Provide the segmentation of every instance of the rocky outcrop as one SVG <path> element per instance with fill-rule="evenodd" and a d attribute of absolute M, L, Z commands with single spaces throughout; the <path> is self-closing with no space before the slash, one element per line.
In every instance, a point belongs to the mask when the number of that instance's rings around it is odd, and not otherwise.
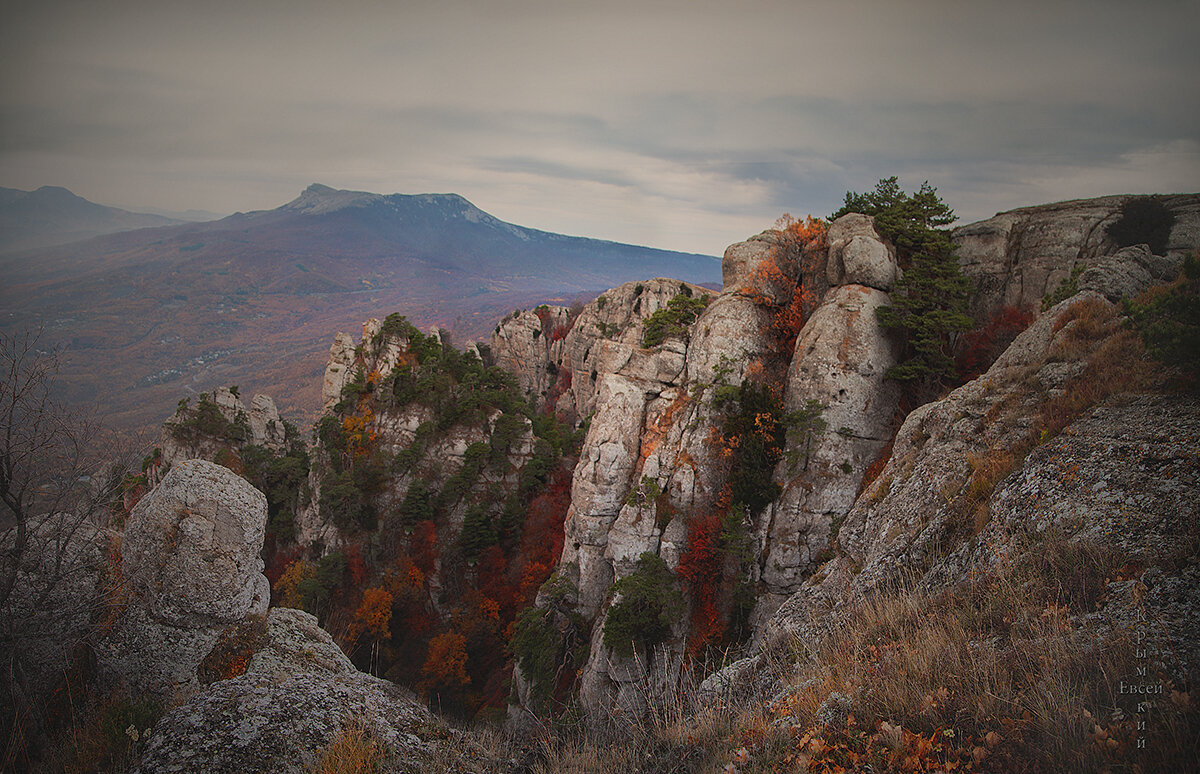
<path fill-rule="evenodd" d="M 188 425 L 197 409 L 184 402 L 176 413 L 164 423 L 159 441 L 162 452 L 161 463 L 153 471 L 164 470 L 176 461 L 197 458 L 215 460 L 232 448 L 239 449 L 250 443 L 277 452 L 283 450 L 287 443 L 286 429 L 272 398 L 264 394 L 255 394 L 248 408 L 239 396 L 226 387 L 219 387 L 209 396 L 201 396 L 201 400 L 210 400 L 226 424 L 239 430 L 239 437 L 215 437 L 203 432 L 190 432 Z M 157 483 L 157 478 L 147 482 L 152 486 Z"/>
<path fill-rule="evenodd" d="M 339 332 L 331 345 L 321 391 L 322 411 L 329 411 L 341 398 L 342 392 L 345 386 L 354 376 L 352 368 L 355 360 L 355 347 L 353 339 L 348 334 Z"/>
<path fill-rule="evenodd" d="M 389 682 L 358 672 L 311 615 L 297 610 L 273 608 L 268 615 L 262 641 L 242 675 L 214 683 L 208 689 L 167 713 L 156 725 L 142 757 L 138 772 L 247 772 L 296 773 L 312 770 L 322 754 L 341 734 L 354 734 L 377 749 L 381 766 L 390 771 L 437 771 L 474 769 L 481 762 L 409 692 Z"/>
<path fill-rule="evenodd" d="M 827 238 L 829 242 L 826 275 L 829 285 L 862 285 L 889 293 L 901 275 L 896 259 L 895 249 L 884 241 L 875 229 L 872 217 L 856 213 L 849 213 L 830 224 Z"/>
<path fill-rule="evenodd" d="M 121 552 L 128 597 L 125 611 L 110 636 L 101 644 L 101 662 L 105 671 L 137 690 L 162 694 L 197 683 L 197 668 L 225 628 L 252 615 L 264 615 L 271 596 L 260 556 L 267 516 L 265 496 L 226 468 L 199 459 L 176 463 L 160 484 L 135 507 L 126 526 Z"/>
<path fill-rule="evenodd" d="M 1115 303 L 1122 299 L 1135 297 L 1154 285 L 1169 281 L 1178 276 L 1182 263 L 1182 257 L 1165 257 L 1152 255 L 1145 244 L 1121 249 L 1114 254 L 1101 259 L 1080 274 L 1077 285 L 1079 290 L 1096 292 Z"/>
<path fill-rule="evenodd" d="M 769 507 L 760 524 L 760 539 L 764 549 L 761 578 L 764 585 L 756 613 L 759 618 L 768 615 L 816 568 L 828 552 L 835 524 L 841 521 L 854 503 L 864 471 L 875 461 L 893 433 L 899 393 L 896 383 L 884 379 L 885 372 L 898 361 L 899 347 L 878 325 L 875 311 L 889 302 L 886 292 L 856 284 L 832 289 L 801 331 L 789 372 L 786 409 L 793 412 L 805 409 L 812 401 L 823 407 L 817 425 L 805 429 L 791 456 L 780 463 L 774 476 L 783 489 L 780 498 Z"/>
<path fill-rule="evenodd" d="M 539 307 L 544 313 L 520 311 L 502 321 L 492 336 L 490 351 L 496 363 L 514 373 L 521 387 L 537 404 L 547 405 L 570 422 L 582 420 L 596 410 L 600 375 L 630 368 L 640 370 L 646 378 L 670 380 L 679 376 L 682 362 L 661 363 L 654 359 L 638 355 L 643 335 L 643 319 L 666 307 L 672 298 L 681 293 L 696 298 L 715 294 L 700 286 L 669 279 L 652 279 L 639 282 L 631 282 L 609 290 L 582 308 L 576 317 L 564 307 Z M 677 344 L 667 351 L 682 351 Z"/>
<path fill-rule="evenodd" d="M 570 327 L 571 311 L 564 307 L 543 305 L 532 311 L 522 310 L 507 317 L 496 327 L 491 340 L 490 351 L 496 365 L 515 375 L 522 392 L 535 401 L 545 395 L 558 380 L 563 358 L 562 341 Z"/>
<path fill-rule="evenodd" d="M 954 229 L 952 235 L 963 271 L 976 285 L 970 314 L 979 322 L 987 321 L 1003 306 L 1035 308 L 1042 298 L 1055 290 L 1077 265 L 1089 266 L 1115 249 L 1106 235 L 1106 228 L 1119 217 L 1122 204 L 1133 197 L 1120 195 L 1022 208 L 998 214 L 993 218 Z M 1177 216 L 1168 243 L 1167 256 L 1177 261 L 1200 245 L 1200 194 L 1181 194 L 1162 197 L 1162 202 Z"/>
<path fill-rule="evenodd" d="M 1055 436 L 1056 399 L 1094 379 L 1090 357 L 1109 357 L 1121 334 L 1106 299 L 1087 291 L 1054 307 L 1023 332 L 983 376 L 910 413 L 897 434 L 889 463 L 856 501 L 837 537 L 838 555 L 819 569 L 762 629 L 761 640 L 813 636 L 831 626 L 855 601 L 904 579 L 936 591 L 1026 554 L 1047 538 L 1105 546 L 1139 559 L 1165 581 L 1161 614 L 1186 628 L 1190 607 L 1181 596 L 1192 561 L 1178 537 L 1189 529 L 1183 523 L 1200 509 L 1197 433 L 1200 405 L 1193 396 L 1118 395 L 1088 411 Z M 1121 595 L 1113 593 L 1114 617 L 1129 614 Z M 1096 319 L 1109 320 L 1099 334 Z M 1137 367 L 1116 357 L 1122 369 Z"/>

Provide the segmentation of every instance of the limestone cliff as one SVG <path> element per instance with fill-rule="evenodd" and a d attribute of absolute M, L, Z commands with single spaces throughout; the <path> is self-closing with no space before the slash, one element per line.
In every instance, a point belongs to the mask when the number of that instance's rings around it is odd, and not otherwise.
<path fill-rule="evenodd" d="M 1057 288 L 1075 267 L 1090 267 L 1099 259 L 1114 252 L 1116 247 L 1107 236 L 1105 229 L 1119 218 L 1122 205 L 1133 197 L 1120 195 L 1027 207 L 1000 213 L 989 219 L 955 228 L 952 235 L 964 273 L 974 281 L 976 290 L 971 311 L 977 322 L 983 323 L 1004 306 L 1031 307 Z M 1176 218 L 1168 241 L 1166 257 L 1179 261 L 1200 243 L 1200 196 L 1192 193 L 1161 197 L 1163 202 Z"/>
<path fill-rule="evenodd" d="M 934 566 L 960 580 L 976 560 L 957 548 L 977 529 L 1000 529 L 982 513 L 998 470 L 1026 459 L 1039 410 L 1092 374 L 1094 350 L 1071 337 L 1069 304 L 1061 304 L 1018 339 L 985 375 L 937 402 L 911 412 L 900 429 L 899 389 L 883 375 L 899 358 L 898 345 L 878 325 L 875 310 L 885 305 L 901 272 L 893 248 L 877 234 L 869 217 L 850 214 L 830 225 L 824 246 L 806 251 L 782 232 L 767 232 L 726 250 L 723 266 L 725 287 L 686 329 L 652 347 L 640 346 L 649 312 L 662 307 L 673 287 L 664 280 L 635 284 L 632 300 L 654 289 L 656 306 L 633 310 L 629 284 L 586 306 L 562 341 L 546 344 L 547 362 L 570 369 L 574 406 L 552 390 L 532 348 L 511 359 L 522 383 L 547 392 L 552 407 L 592 416 L 574 476 L 559 575 L 565 583 L 538 603 L 558 608 L 565 587 L 573 610 L 591 623 L 590 646 L 577 689 L 583 706 L 595 715 L 638 713 L 674 680 L 686 651 L 694 647 L 704 609 L 688 552 L 701 539 L 698 524 L 730 505 L 731 468 L 741 451 L 730 447 L 731 398 L 743 383 L 763 384 L 779 402 L 780 414 L 758 414 L 783 439 L 773 472 L 774 496 L 763 508 L 746 507 L 738 528 L 748 536 L 742 583 L 754 589 L 750 627 L 757 644 L 831 621 L 827 609 Z M 1167 256 L 1153 256 L 1142 246 L 1117 251 L 1102 235 L 1128 196 L 1018 210 L 954 231 L 965 271 L 977 280 L 975 308 L 982 320 L 1004 305 L 1034 306 L 1080 263 L 1088 267 L 1077 280 L 1095 304 L 1108 304 L 1176 275 L 1184 251 L 1196 248 L 1200 196 L 1165 197 L 1177 217 Z M 606 646 L 603 635 L 610 612 L 623 598 L 612 586 L 632 573 L 644 553 L 656 554 L 677 572 L 689 609 L 653 647 L 625 658 Z M 511 318 L 497 327 L 492 351 L 511 352 L 530 322 Z M 780 324 L 790 307 L 802 321 L 787 349 L 780 349 Z M 1196 508 L 1177 487 L 1161 504 Z M 518 695 L 530 694 L 530 676 L 517 669 Z M 1104 331 L 1115 331 L 1111 310 Z M 952 573 L 946 555 L 958 557 Z"/>

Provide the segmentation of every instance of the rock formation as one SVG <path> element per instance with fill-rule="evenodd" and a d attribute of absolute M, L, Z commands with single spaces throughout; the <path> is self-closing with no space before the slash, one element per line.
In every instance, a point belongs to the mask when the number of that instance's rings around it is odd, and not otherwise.
<path fill-rule="evenodd" d="M 471 767 L 479 762 L 411 693 L 387 681 L 358 672 L 312 615 L 297 610 L 272 608 L 242 675 L 219 681 L 164 716 L 156 725 L 140 761 L 138 772 L 252 772 L 287 774 L 311 771 L 322 754 L 341 734 L 357 734 L 363 743 L 376 746 L 380 762 L 388 770 L 411 771 L 449 770 L 453 765 Z"/>
<path fill-rule="evenodd" d="M 722 414 L 711 402 L 714 386 L 736 387 L 746 379 L 781 382 L 784 409 L 820 418 L 788 438 L 788 452 L 774 470 L 782 494 L 746 524 L 753 538 L 756 604 L 753 622 L 756 643 L 803 630 L 805 620 L 829 621 L 822 611 L 934 563 L 965 518 L 959 492 L 979 498 L 979 472 L 997 458 L 1024 450 L 1036 407 L 1061 394 L 1086 367 L 1079 354 L 1063 357 L 1063 331 L 1054 328 L 1066 305 L 1045 316 L 1014 343 L 987 374 L 938 402 L 914 410 L 897 435 L 899 389 L 883 375 L 899 356 L 896 344 L 877 324 L 876 313 L 901 275 L 893 250 L 864 215 L 847 215 L 829 226 L 828 248 L 814 266 L 779 232 L 768 232 L 728 248 L 723 264 L 725 287 L 683 335 L 652 349 L 641 349 L 639 319 L 622 311 L 621 320 L 630 328 L 598 343 L 604 356 L 592 360 L 595 389 L 577 392 L 577 409 L 596 407 L 575 474 L 559 572 L 573 587 L 575 610 L 592 622 L 590 655 L 580 674 L 579 697 L 590 713 L 633 713 L 670 684 L 690 633 L 685 619 L 655 651 L 624 659 L 602 645 L 612 584 L 631 572 L 643 552 L 655 553 L 675 569 L 689 544 L 689 521 L 712 510 L 720 493 L 726 464 L 716 450 Z M 1166 198 L 1178 217 L 1169 256 L 1154 257 L 1141 246 L 1113 252 L 1102 231 L 1128 196 L 1019 210 L 954 231 L 966 269 L 980 285 L 975 309 L 985 315 L 1006 304 L 1035 305 L 1058 285 L 1074 261 L 1087 262 L 1079 286 L 1116 301 L 1175 275 L 1200 199 L 1182 196 Z M 780 353 L 774 338 L 779 311 L 802 295 L 804 318 L 793 352 Z M 578 320 L 595 320 L 614 296 L 628 304 L 628 285 L 585 307 Z M 889 459 L 886 469 L 860 494 L 864 473 Z M 563 342 L 579 341 L 579 322 Z M 547 352 L 572 364 L 571 352 Z M 937 456 L 919 455 L 928 446 Z"/>
<path fill-rule="evenodd" d="M 226 387 L 219 387 L 210 395 L 200 396 L 195 407 L 190 406 L 190 401 L 182 404 L 175 414 L 164 423 L 159 442 L 162 454 L 158 470 L 166 470 L 177 460 L 198 458 L 216 460 L 222 453 L 251 444 L 275 451 L 283 449 L 287 442 L 286 429 L 272 398 L 264 394 L 255 394 L 248 408 L 239 396 Z M 195 429 L 202 419 L 201 414 L 209 409 L 210 402 L 219 416 L 218 420 L 238 429 L 239 438 L 217 438 L 208 433 Z M 157 484 L 157 480 L 150 480 L 149 485 Z"/>
<path fill-rule="evenodd" d="M 992 218 L 953 229 L 952 234 L 963 271 L 976 285 L 970 314 L 982 324 L 1004 306 L 1031 308 L 1043 297 L 1053 292 L 1076 266 L 1089 266 L 1115 249 L 1106 234 L 1106 228 L 1119 217 L 1122 204 L 1133 197 L 1122 195 L 1028 207 L 997 214 Z M 1192 193 L 1162 197 L 1163 202 L 1177 218 L 1168 243 L 1167 257 L 1177 261 L 1200 244 L 1200 197 Z"/>
<path fill-rule="evenodd" d="M 176 463 L 160 484 L 138 503 L 130 516 L 122 544 L 122 569 L 126 582 L 128 598 L 124 613 L 110 637 L 101 644 L 101 660 L 105 670 L 139 691 L 161 694 L 198 683 L 197 669 L 225 628 L 252 615 L 265 615 L 271 597 L 260 556 L 266 522 L 266 497 L 226 468 L 201 460 L 189 460 Z"/>

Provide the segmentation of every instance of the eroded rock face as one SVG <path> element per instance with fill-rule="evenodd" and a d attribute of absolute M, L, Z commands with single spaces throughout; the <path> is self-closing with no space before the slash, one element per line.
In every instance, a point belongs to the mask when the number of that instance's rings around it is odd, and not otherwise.
<path fill-rule="evenodd" d="M 1182 268 L 1182 258 L 1154 256 L 1144 244 L 1121 249 L 1111 256 L 1106 257 L 1082 272 L 1078 280 L 1078 290 L 1089 290 L 1100 294 L 1115 303 L 1124 298 L 1134 298 L 1154 285 L 1174 279 Z"/>
<path fill-rule="evenodd" d="M 827 237 L 829 243 L 826 276 L 830 286 L 847 285 L 862 285 L 889 293 L 901 274 L 896 259 L 895 250 L 885 242 L 875 229 L 873 218 L 857 213 L 850 213 L 839 218 L 830 224 Z"/>
<path fill-rule="evenodd" d="M 122 567 L 129 594 L 127 609 L 112 635 L 102 644 L 102 661 L 108 670 L 138 689 L 159 693 L 196 682 L 196 669 L 225 626 L 266 612 L 271 594 L 260 557 L 267 518 L 266 500 L 263 494 L 227 469 L 200 459 L 177 462 L 159 485 L 138 503 L 130 516 L 122 545 Z"/>
<path fill-rule="evenodd" d="M 891 436 L 900 391 L 895 383 L 885 380 L 884 373 L 898 361 L 899 349 L 895 341 L 879 328 L 875 311 L 890 302 L 886 292 L 855 284 L 832 289 L 801 331 L 788 377 L 786 410 L 799 411 L 813 400 L 824 406 L 820 419 L 825 428 L 800 441 L 792 456 L 781 461 L 774 476 L 784 491 L 760 521 L 761 540 L 765 548 L 761 577 L 765 587 L 756 612 L 759 618 L 772 612 L 813 571 L 828 548 L 832 526 L 851 509 L 865 469 L 873 463 Z"/>
<path fill-rule="evenodd" d="M 346 729 L 356 729 L 384 750 L 383 765 L 389 771 L 441 771 L 456 763 L 470 768 L 481 763 L 457 744 L 452 733 L 409 692 L 389 682 L 358 672 L 311 615 L 297 610 L 273 608 L 266 620 L 265 644 L 252 657 L 244 675 L 218 682 L 167 714 L 156 725 L 138 768 L 139 772 L 302 772 L 311 770 L 322 752 Z"/>
<path fill-rule="evenodd" d="M 1072 324 L 1064 316 L 1077 303 L 1108 304 L 1100 296 L 1086 291 L 1049 310 L 1021 335 L 983 376 L 910 413 L 897 434 L 890 462 L 853 505 L 838 536 L 839 555 L 821 567 L 762 628 L 760 642 L 783 636 L 806 638 L 828 629 L 856 601 L 902 578 L 916 578 L 919 585 L 934 592 L 1037 550 L 1038 542 L 1049 538 L 1107 546 L 1147 562 L 1146 588 L 1160 583 L 1157 614 L 1188 631 L 1194 631 L 1193 605 L 1181 591 L 1194 579 L 1194 549 L 1185 537 L 1200 506 L 1197 434 L 1200 406 L 1194 396 L 1118 395 L 1084 414 L 1049 441 L 1039 445 L 1041 409 L 1082 374 L 1085 364 L 1071 354 Z M 1107 607 L 1076 622 L 1094 633 L 1133 615 L 1126 588 L 1112 583 Z M 997 481 L 980 484 L 972 475 L 998 465 Z M 980 503 L 962 497 L 982 491 Z"/>
<path fill-rule="evenodd" d="M 545 326 L 535 312 L 523 312 L 503 320 L 492 335 L 491 352 L 497 363 L 512 370 L 523 390 L 537 401 L 548 404 L 569 422 L 581 420 L 596 410 L 601 374 L 621 372 L 657 381 L 669 381 L 680 377 L 683 366 L 682 358 L 650 356 L 640 349 L 644 330 L 642 320 L 664 307 L 680 292 L 698 298 L 715 293 L 702 287 L 679 281 L 659 278 L 625 284 L 607 291 L 584 307 L 560 339 L 560 325 L 569 322 L 569 311 L 561 307 L 547 307 L 548 322 Z M 667 341 L 661 351 L 683 355 L 682 342 Z"/>
<path fill-rule="evenodd" d="M 352 368 L 355 358 L 353 339 L 348 334 L 338 332 L 330 348 L 329 358 L 324 376 L 322 388 L 322 411 L 327 413 L 341 398 L 342 391 L 353 376 Z"/>
<path fill-rule="evenodd" d="M 1120 208 L 1131 196 L 1119 195 L 1036 206 L 1001 213 L 989 219 L 954 229 L 952 235 L 963 271 L 976 284 L 971 313 L 977 321 L 987 321 L 1003 306 L 1036 308 L 1042 297 L 1054 291 L 1075 265 L 1091 266 L 1099 258 L 1113 251 L 1113 246 L 1106 236 L 1106 228 L 1120 216 Z M 1200 194 L 1181 194 L 1162 197 L 1162 202 L 1177 216 L 1168 243 L 1167 256 L 1176 261 L 1200 245 Z"/>
<path fill-rule="evenodd" d="M 536 399 L 546 393 L 559 377 L 559 363 L 562 359 L 562 340 L 569 326 L 569 309 L 559 306 L 546 306 L 532 311 L 521 311 L 506 318 L 495 328 L 491 343 L 491 352 L 496 364 L 517 377 L 519 387 L 526 396 Z"/>

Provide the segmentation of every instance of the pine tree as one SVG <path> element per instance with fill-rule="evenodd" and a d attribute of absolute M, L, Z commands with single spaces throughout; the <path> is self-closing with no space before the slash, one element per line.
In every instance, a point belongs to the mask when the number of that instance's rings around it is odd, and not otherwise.
<path fill-rule="evenodd" d="M 862 194 L 848 191 L 843 206 L 831 218 L 854 212 L 874 216 L 877 230 L 896 246 L 904 273 L 892 294 L 892 305 L 878 310 L 880 325 L 904 333 L 907 351 L 905 359 L 887 372 L 889 378 L 927 388 L 938 385 L 956 376 L 951 344 L 956 335 L 973 327 L 973 321 L 966 313 L 971 287 L 970 280 L 962 274 L 948 233 L 940 227 L 955 221 L 955 215 L 926 181 L 914 195 L 905 194 L 895 176 L 879 181 L 874 191 Z"/>

